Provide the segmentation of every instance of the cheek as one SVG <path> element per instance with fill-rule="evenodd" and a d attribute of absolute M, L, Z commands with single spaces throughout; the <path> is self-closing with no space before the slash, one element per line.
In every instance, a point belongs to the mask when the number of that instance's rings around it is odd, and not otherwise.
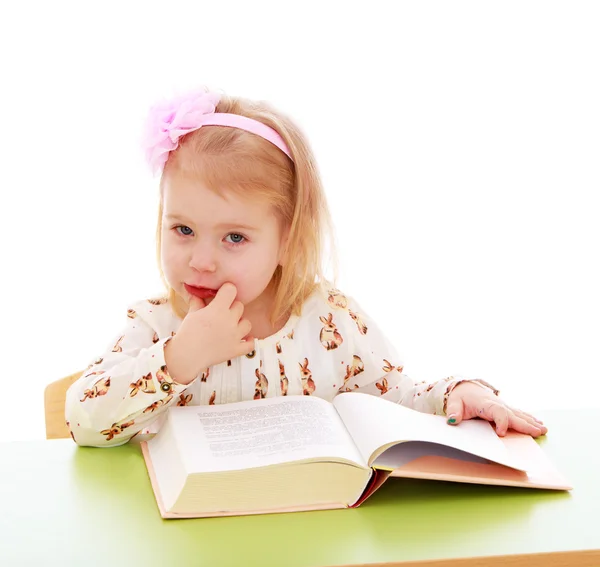
<path fill-rule="evenodd" d="M 243 259 L 244 260 L 237 258 L 235 261 L 221 264 L 222 274 L 226 280 L 230 281 L 236 285 L 239 294 L 245 294 L 245 292 L 249 286 L 251 287 L 256 277 L 256 265 Z"/>
<path fill-rule="evenodd" d="M 256 256 L 250 256 L 232 263 L 228 272 L 228 279 L 238 286 L 238 299 L 244 303 L 252 300 L 263 291 L 269 283 L 277 266 L 277 258 L 271 254 L 266 252 Z"/>
<path fill-rule="evenodd" d="M 183 247 L 173 246 L 168 239 L 161 242 L 161 267 L 168 280 L 170 275 L 174 275 L 180 272 L 186 261 L 185 254 Z"/>

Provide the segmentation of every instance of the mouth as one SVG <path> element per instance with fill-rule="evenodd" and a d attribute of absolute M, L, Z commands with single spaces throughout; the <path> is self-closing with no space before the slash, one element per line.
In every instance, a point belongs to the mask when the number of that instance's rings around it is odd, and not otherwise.
<path fill-rule="evenodd" d="M 202 299 L 212 298 L 216 295 L 217 291 L 213 289 L 201 287 L 197 287 L 186 284 L 184 284 L 185 289 L 189 294 Z"/>

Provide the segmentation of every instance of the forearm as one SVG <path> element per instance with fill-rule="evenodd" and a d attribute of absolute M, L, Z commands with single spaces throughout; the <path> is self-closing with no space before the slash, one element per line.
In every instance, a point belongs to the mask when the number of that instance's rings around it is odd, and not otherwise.
<path fill-rule="evenodd" d="M 414 383 L 412 388 L 406 387 L 398 402 L 401 404 L 421 412 L 439 415 L 446 415 L 446 411 L 448 399 L 452 391 L 460 384 L 467 382 L 475 384 L 482 388 L 488 389 L 495 394 L 499 393 L 496 389 L 485 381 L 476 379 L 472 380 L 456 375 L 431 383 L 424 382 Z"/>
<path fill-rule="evenodd" d="M 173 380 L 169 373 L 164 356 L 164 340 L 149 347 L 142 349 L 134 356 L 112 353 L 104 357 L 101 363 L 93 365 L 69 389 L 66 396 L 65 415 L 69 427 L 76 442 L 81 445 L 110 446 L 123 444 L 140 431 L 151 423 L 173 403 L 186 386 Z"/>

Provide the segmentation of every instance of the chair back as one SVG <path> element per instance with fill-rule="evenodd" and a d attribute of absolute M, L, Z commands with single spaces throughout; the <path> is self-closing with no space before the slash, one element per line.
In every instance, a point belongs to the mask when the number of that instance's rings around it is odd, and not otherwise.
<path fill-rule="evenodd" d="M 65 422 L 65 410 L 66 392 L 70 385 L 74 383 L 82 374 L 82 372 L 77 372 L 66 377 L 48 384 L 45 389 L 44 396 L 46 439 L 58 439 L 71 437 Z"/>

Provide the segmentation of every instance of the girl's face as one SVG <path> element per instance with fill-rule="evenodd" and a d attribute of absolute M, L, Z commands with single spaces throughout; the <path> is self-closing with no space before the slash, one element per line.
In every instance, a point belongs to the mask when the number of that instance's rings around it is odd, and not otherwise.
<path fill-rule="evenodd" d="M 280 222 L 270 205 L 260 200 L 240 197 L 230 192 L 221 196 L 210 190 L 196 179 L 178 174 L 166 178 L 164 186 L 161 249 L 162 267 L 167 283 L 188 303 L 191 295 L 184 285 L 217 290 L 226 282 L 232 282 L 237 288 L 237 299 L 245 305 L 245 316 L 269 313 L 272 299 L 266 291 L 276 268 L 281 263 L 285 238 Z M 207 297 L 204 302 L 209 303 L 213 298 Z"/>

